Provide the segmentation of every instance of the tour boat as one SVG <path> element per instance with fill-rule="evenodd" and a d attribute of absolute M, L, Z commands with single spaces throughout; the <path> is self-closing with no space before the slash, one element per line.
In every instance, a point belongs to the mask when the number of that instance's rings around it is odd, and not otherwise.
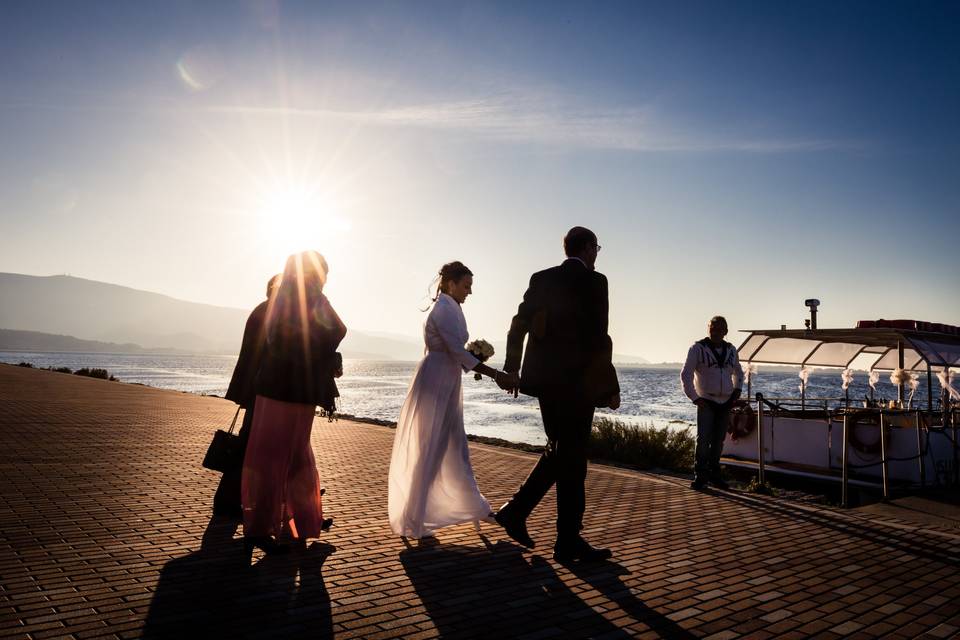
<path fill-rule="evenodd" d="M 952 386 L 951 370 L 960 367 L 960 327 L 912 320 L 886 320 L 860 321 L 855 328 L 824 329 L 817 326 L 817 300 L 807 300 L 811 315 L 803 329 L 750 330 L 737 352 L 746 373 L 759 364 L 870 372 L 888 372 L 898 388 L 898 399 L 883 406 L 867 399 L 854 402 L 842 394 L 835 398 L 806 399 L 802 384 L 800 398 L 769 398 L 753 389 L 751 377 L 747 376 L 747 402 L 734 409 L 723 451 L 725 464 L 756 467 L 763 481 L 765 471 L 843 480 L 844 501 L 848 483 L 880 485 L 888 496 L 890 483 L 912 486 L 960 485 L 957 430 L 960 414 L 960 393 Z M 912 404 L 904 402 L 904 389 L 916 375 L 926 377 L 927 396 Z M 940 394 L 934 394 L 934 377 L 939 381 Z"/>

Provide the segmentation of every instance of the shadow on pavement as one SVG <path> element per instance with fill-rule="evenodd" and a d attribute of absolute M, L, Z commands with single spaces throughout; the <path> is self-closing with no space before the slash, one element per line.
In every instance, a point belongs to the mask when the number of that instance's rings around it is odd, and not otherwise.
<path fill-rule="evenodd" d="M 637 622 L 641 622 L 662 637 L 681 640 L 698 637 L 644 604 L 620 577 L 631 575 L 628 569 L 612 561 L 607 562 L 588 564 L 573 564 L 566 566 L 572 573 L 614 602 Z"/>
<path fill-rule="evenodd" d="M 400 554 L 400 559 L 426 610 L 441 636 L 445 638 L 488 637 L 582 637 L 629 638 L 632 634 L 601 615 L 563 582 L 552 564 L 539 556 L 525 557 L 518 546 L 503 542 L 491 546 L 431 545 L 409 548 Z M 621 620 L 630 626 L 638 620 L 665 637 L 693 637 L 674 623 L 646 606 L 632 594 L 618 577 L 629 572 L 615 563 L 602 563 L 591 569 L 574 569 L 575 574 L 612 598 L 631 617 Z"/>
<path fill-rule="evenodd" d="M 149 638 L 197 636 L 263 636 L 279 634 L 289 637 L 308 634 L 312 637 L 333 637 L 330 600 L 321 572 L 323 563 L 334 549 L 331 545 L 314 542 L 308 549 L 286 555 L 265 556 L 253 565 L 249 564 L 240 539 L 233 539 L 236 523 L 214 517 L 207 526 L 199 551 L 170 561 L 163 567 L 144 627 L 143 636 Z"/>
<path fill-rule="evenodd" d="M 841 514 L 836 514 L 828 510 L 802 507 L 779 501 L 767 500 L 753 497 L 749 494 L 733 491 L 727 492 L 719 491 L 713 493 L 717 498 L 734 503 L 784 519 L 810 523 L 850 537 L 855 537 L 867 542 L 890 548 L 928 560 L 956 567 L 960 566 L 960 555 L 940 539 L 927 535 L 922 531 L 900 533 L 894 530 L 891 526 L 878 522 L 871 522 L 863 518 L 855 518 Z"/>

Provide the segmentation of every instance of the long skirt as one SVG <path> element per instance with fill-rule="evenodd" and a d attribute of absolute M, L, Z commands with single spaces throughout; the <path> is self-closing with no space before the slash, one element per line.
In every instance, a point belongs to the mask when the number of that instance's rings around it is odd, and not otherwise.
<path fill-rule="evenodd" d="M 389 521 L 393 531 L 400 536 L 419 538 L 431 536 L 435 529 L 455 524 L 483 519 L 491 512 L 490 505 L 478 488 L 471 463 L 466 435 L 464 429 L 461 380 L 462 374 L 459 364 L 444 353 L 433 352 L 427 355 L 418 368 L 401 411 L 395 435 L 389 473 L 388 504 Z"/>
<path fill-rule="evenodd" d="M 241 486 L 244 532 L 244 536 L 279 536 L 286 521 L 294 538 L 314 538 L 320 535 L 323 518 L 319 479 L 310 439 L 315 410 L 313 405 L 284 402 L 257 395 L 255 404 L 253 422 L 244 460 Z"/>

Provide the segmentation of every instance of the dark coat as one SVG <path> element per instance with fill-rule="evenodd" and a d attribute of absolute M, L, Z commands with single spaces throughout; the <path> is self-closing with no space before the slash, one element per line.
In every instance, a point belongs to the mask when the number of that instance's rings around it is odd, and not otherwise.
<path fill-rule="evenodd" d="M 232 401 L 246 409 L 252 409 L 256 393 L 256 380 L 266 339 L 266 328 L 265 323 L 268 305 L 268 301 L 263 301 L 250 314 L 246 323 L 239 355 L 225 398 Z"/>
<path fill-rule="evenodd" d="M 608 288 L 606 276 L 589 269 L 579 260 L 569 259 L 560 265 L 534 274 L 511 325 L 507 340 L 507 351 L 504 369 L 509 372 L 521 371 L 520 391 L 541 398 L 580 400 L 593 406 L 605 406 L 619 390 L 616 372 L 612 364 L 612 342 L 608 334 Z M 525 353 L 522 345 L 527 337 Z"/>
<path fill-rule="evenodd" d="M 285 308 L 282 299 L 278 300 L 274 311 L 276 318 L 268 321 L 266 347 L 257 378 L 257 394 L 277 400 L 318 406 L 329 410 L 334 408 L 335 399 L 339 394 L 334 379 L 340 363 L 336 350 L 346 334 L 346 328 L 324 295 L 319 295 L 312 303 L 308 303 L 305 314 L 301 314 L 297 305 L 293 304 Z"/>

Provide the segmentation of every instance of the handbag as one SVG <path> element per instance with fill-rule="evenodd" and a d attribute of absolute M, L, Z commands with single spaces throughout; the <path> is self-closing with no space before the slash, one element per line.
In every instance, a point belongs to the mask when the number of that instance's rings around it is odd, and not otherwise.
<path fill-rule="evenodd" d="M 213 470 L 223 472 L 237 468 L 242 464 L 243 448 L 240 436 L 234 432 L 240 408 L 238 407 L 231 423 L 229 431 L 218 429 L 215 433 L 202 462 L 203 467 Z"/>

